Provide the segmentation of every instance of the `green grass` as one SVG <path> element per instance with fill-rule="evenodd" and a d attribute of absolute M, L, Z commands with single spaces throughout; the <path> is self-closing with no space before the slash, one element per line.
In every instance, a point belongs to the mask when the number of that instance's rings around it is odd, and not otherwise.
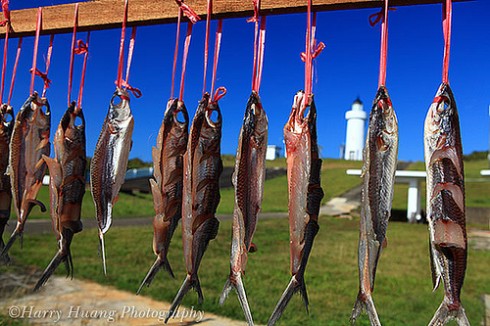
<path fill-rule="evenodd" d="M 310 315 L 306 314 L 299 295 L 294 296 L 278 325 L 348 325 L 350 313 L 357 294 L 358 284 L 357 258 L 358 220 L 351 221 L 320 217 L 320 227 L 309 262 L 306 274 L 306 281 L 310 302 Z M 426 226 L 401 223 L 390 223 L 388 230 L 388 246 L 383 252 L 378 268 L 374 298 L 383 325 L 426 325 L 442 300 L 443 293 L 442 289 L 432 293 L 427 242 L 428 234 Z M 106 246 L 108 261 L 108 276 L 104 278 L 100 259 L 97 254 L 98 241 L 95 230 L 86 230 L 76 236 L 72 245 L 73 260 L 75 265 L 75 279 L 90 279 L 100 283 L 114 286 L 134 293 L 154 260 L 151 247 L 152 241 L 152 227 L 133 227 L 123 228 L 113 227 L 106 236 Z M 258 252 L 250 254 L 245 285 L 254 319 L 257 323 L 265 324 L 289 280 L 289 236 L 287 219 L 263 219 L 259 223 L 254 240 L 258 247 Z M 243 314 L 233 291 L 223 307 L 218 306 L 218 299 L 229 271 L 229 256 L 231 233 L 231 221 L 222 221 L 217 239 L 211 242 L 202 262 L 199 274 L 205 298 L 203 310 L 243 321 Z M 490 275 L 488 271 L 490 251 L 475 251 L 470 249 L 467 272 L 462 295 L 462 300 L 470 321 L 474 325 L 479 325 L 483 317 L 482 294 L 490 292 Z M 166 274 L 159 274 L 150 288 L 145 288 L 141 294 L 160 300 L 172 301 L 185 276 L 180 227 L 173 238 L 169 259 L 177 279 L 172 279 Z M 16 245 L 11 251 L 11 257 L 24 264 L 34 265 L 45 268 L 57 248 L 52 236 L 30 236 L 25 237 L 23 251 Z M 191 291 L 184 300 L 184 305 L 197 307 L 197 298 L 195 292 Z M 357 325 L 370 325 L 364 315 Z M 65 272 L 60 268 L 59 274 Z"/>

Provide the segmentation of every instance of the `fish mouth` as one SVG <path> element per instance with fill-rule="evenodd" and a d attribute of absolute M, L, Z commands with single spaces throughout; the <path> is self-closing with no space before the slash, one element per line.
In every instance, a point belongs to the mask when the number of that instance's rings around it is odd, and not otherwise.
<path fill-rule="evenodd" d="M 209 125 L 214 128 L 219 128 L 217 127 L 221 126 L 222 121 L 222 117 L 221 112 L 218 106 L 216 105 L 212 104 L 206 108 L 205 115 L 206 120 Z M 213 112 L 217 113 L 217 117 L 213 117 Z"/>
<path fill-rule="evenodd" d="M 186 128 L 188 126 L 189 120 L 189 116 L 186 108 L 183 102 L 179 101 L 178 101 L 176 109 L 173 112 L 173 119 L 175 124 L 182 128 Z"/>

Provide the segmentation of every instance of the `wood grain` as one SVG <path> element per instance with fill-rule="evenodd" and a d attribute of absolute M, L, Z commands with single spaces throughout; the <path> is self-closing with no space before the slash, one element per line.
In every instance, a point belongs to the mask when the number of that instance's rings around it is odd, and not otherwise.
<path fill-rule="evenodd" d="M 121 27 L 124 0 L 96 0 L 80 3 L 79 8 L 79 31 L 108 29 Z M 135 26 L 175 23 L 178 11 L 178 7 L 174 0 L 129 0 L 128 26 Z M 72 32 L 74 4 L 65 4 L 62 5 L 43 7 L 43 34 Z M 222 18 L 245 17 L 253 15 L 253 6 L 251 0 L 213 0 L 213 18 Z M 383 2 L 379 0 L 313 0 L 313 6 L 315 11 L 326 11 L 381 7 Z M 11 37 L 34 35 L 35 31 L 37 8 L 11 11 L 12 27 L 14 31 Z M 261 0 L 261 13 L 267 15 L 275 15 L 293 13 L 306 12 L 306 1 L 292 0 Z M 442 0 L 391 0 L 390 5 L 399 6 L 442 3 Z M 186 3 L 198 13 L 205 20 L 207 0 L 187 0 Z M 5 28 L 1 28 L 0 35 L 5 34 Z M 454 0 L 458 1 L 469 1 L 467 0 Z"/>

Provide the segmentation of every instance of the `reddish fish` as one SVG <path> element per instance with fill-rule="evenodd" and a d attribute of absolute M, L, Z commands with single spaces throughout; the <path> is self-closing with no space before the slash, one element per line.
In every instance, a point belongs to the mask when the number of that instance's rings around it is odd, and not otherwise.
<path fill-rule="evenodd" d="M 187 148 L 184 158 L 184 179 L 182 213 L 183 246 L 187 275 L 172 304 L 165 321 L 172 317 L 187 292 L 192 288 L 196 290 L 200 305 L 204 300 L 197 273 L 203 256 L 209 242 L 216 237 L 220 221 L 214 216 L 220 200 L 219 180 L 223 167 L 220 152 L 222 122 L 221 113 L 217 102 L 211 101 L 207 92 L 200 102 L 191 126 Z M 218 115 L 213 122 L 213 111 Z"/>
<path fill-rule="evenodd" d="M 386 240 L 386 234 L 388 223 L 391 213 L 398 149 L 398 127 L 396 115 L 386 88 L 381 86 L 378 91 L 372 107 L 364 152 L 363 180 L 359 243 L 358 248 L 359 292 L 351 316 L 351 323 L 354 323 L 365 307 L 372 325 L 381 325 L 378 316 L 372 297 L 378 260 Z"/>
<path fill-rule="evenodd" d="M 3 234 L 10 215 L 12 196 L 11 184 L 9 176 L 6 174 L 9 161 L 9 145 L 14 123 L 14 115 L 12 107 L 6 104 L 2 104 L 0 108 L 0 250 L 4 248 L 5 244 L 3 240 Z M 6 262 L 9 261 L 8 256 L 5 256 Z"/>
<path fill-rule="evenodd" d="M 4 256 L 18 237 L 22 235 L 26 221 L 30 212 L 35 205 L 39 205 L 43 212 L 46 211 L 44 204 L 36 200 L 37 193 L 41 187 L 46 168 L 46 164 L 42 158 L 43 155 L 49 156 L 50 150 L 50 141 L 49 143 L 51 117 L 49 104 L 46 98 L 40 98 L 36 92 L 28 98 L 17 115 L 14 124 L 10 145 L 10 155 L 8 173 L 10 177 L 14 204 L 14 208 L 18 218 L 16 227 L 4 249 L 0 255 Z M 46 108 L 45 113 L 42 109 L 44 105 Z"/>
<path fill-rule="evenodd" d="M 235 288 L 248 324 L 253 326 L 253 321 L 245 291 L 242 280 L 246 267 L 249 252 L 252 245 L 252 239 L 256 228 L 258 216 L 261 207 L 265 174 L 265 158 L 267 147 L 268 125 L 267 117 L 257 93 L 253 92 L 248 101 L 240 134 L 233 180 L 235 191 L 235 202 L 233 218 L 231 254 L 230 263 L 230 275 L 224 287 L 219 304 L 223 304 L 231 289 Z"/>
<path fill-rule="evenodd" d="M 59 245 L 59 249 L 36 285 L 34 291 L 38 290 L 49 278 L 60 264 L 64 262 L 67 269 L 67 275 L 73 277 L 73 266 L 70 247 L 74 234 L 82 231 L 81 212 L 82 202 L 85 191 L 86 150 L 85 131 L 85 122 L 83 112 L 75 109 L 75 102 L 73 102 L 63 116 L 56 132 L 54 139 L 55 159 L 43 156 L 50 173 L 50 199 L 52 224 Z"/>
<path fill-rule="evenodd" d="M 428 325 L 443 325 L 455 318 L 459 325 L 470 325 L 460 300 L 460 295 L 464 280 L 467 260 L 467 238 L 465 218 L 465 198 L 463 156 L 459 120 L 456 104 L 451 89 L 448 84 L 442 83 L 426 116 L 424 132 L 425 158 L 427 174 L 427 220 L 429 224 L 431 264 L 434 289 L 439 286 L 441 279 L 443 280 L 445 292 L 443 301 Z"/>
<path fill-rule="evenodd" d="M 91 186 L 91 191 L 96 210 L 96 218 L 98 223 L 100 247 L 102 258 L 104 274 L 107 274 L 106 265 L 106 260 L 104 242 L 104 235 L 110 227 L 112 222 L 112 212 L 113 206 L 117 200 L 120 188 L 124 181 L 127 168 L 129 154 L 132 144 L 132 136 L 134 121 L 129 104 L 129 95 L 126 90 L 117 88 L 113 95 L 106 118 L 103 124 L 101 132 L 95 149 L 90 168 Z M 115 103 L 117 97 L 121 102 Z"/>
<path fill-rule="evenodd" d="M 282 314 L 294 293 L 300 292 L 305 306 L 308 311 L 308 300 L 304 277 L 307 262 L 313 245 L 313 241 L 319 229 L 318 218 L 321 201 L 324 195 L 320 182 L 320 176 L 322 161 L 319 157 L 316 129 L 316 109 L 313 97 L 307 98 L 302 90 L 295 97 L 289 119 L 284 128 L 284 133 L 287 155 L 287 166 L 289 201 L 290 247 L 290 265 L 292 277 L 269 320 L 267 325 L 274 325 Z M 305 111 L 309 107 L 309 113 L 305 118 Z"/>
<path fill-rule="evenodd" d="M 174 278 L 172 270 L 167 258 L 170 242 L 174 232 L 182 215 L 183 164 L 183 157 L 185 153 L 188 139 L 188 127 L 189 117 L 184 103 L 176 99 L 173 99 L 168 102 L 166 111 L 158 134 L 156 147 L 153 147 L 152 153 L 154 168 L 154 179 L 150 179 L 155 212 L 153 223 L 154 230 L 153 247 L 154 252 L 157 257 L 155 262 L 144 279 L 137 292 L 138 294 L 144 285 L 149 286 L 157 273 L 163 267 Z M 182 121 L 179 120 L 179 114 L 181 114 Z"/>

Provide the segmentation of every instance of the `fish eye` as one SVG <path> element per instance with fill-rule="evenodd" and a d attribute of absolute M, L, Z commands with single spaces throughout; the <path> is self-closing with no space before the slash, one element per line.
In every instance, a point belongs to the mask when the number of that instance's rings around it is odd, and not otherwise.
<path fill-rule="evenodd" d="M 185 124 L 187 121 L 185 116 L 183 112 L 181 111 L 179 111 L 174 114 L 175 121 L 176 121 L 181 124 Z"/>
<path fill-rule="evenodd" d="M 220 122 L 220 115 L 217 110 L 213 110 L 215 109 L 208 111 L 207 118 L 208 116 L 208 120 L 214 124 L 216 124 Z"/>
<path fill-rule="evenodd" d="M 75 127 L 79 127 L 83 125 L 83 119 L 82 121 L 81 117 L 77 116 L 74 121 L 74 125 Z"/>

